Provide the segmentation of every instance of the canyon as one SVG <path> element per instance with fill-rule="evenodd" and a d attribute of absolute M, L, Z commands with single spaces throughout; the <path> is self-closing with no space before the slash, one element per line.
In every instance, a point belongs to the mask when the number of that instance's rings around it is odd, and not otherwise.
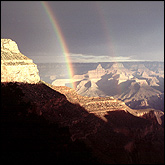
<path fill-rule="evenodd" d="M 5 40 L 7 46 L 1 41 L 1 54 L 2 52 L 1 61 L 6 67 L 10 66 L 11 59 L 15 58 L 15 68 L 12 73 L 7 70 L 1 70 L 1 77 L 5 74 L 14 78 L 9 79 L 1 78 L 2 107 L 1 120 L 2 150 L 1 158 L 2 162 L 9 163 L 13 162 L 20 163 L 25 162 L 46 163 L 50 162 L 59 163 L 77 163 L 81 162 L 86 163 L 113 164 L 147 164 L 156 163 L 154 164 L 164 163 L 164 125 L 163 121 L 164 115 L 163 111 L 152 109 L 133 109 L 129 107 L 121 100 L 112 96 L 99 97 L 91 96 L 83 96 L 78 94 L 74 89 L 64 86 L 55 86 L 45 82 L 39 77 L 37 65 L 33 64 L 32 60 L 21 54 L 14 43 L 9 40 Z M 91 70 L 83 76 L 89 80 L 93 81 L 85 85 L 85 88 L 97 88 L 99 83 L 102 79 L 106 73 L 109 79 L 114 78 L 117 80 L 120 76 L 111 73 L 111 69 L 104 69 L 99 64 L 96 69 Z M 31 68 L 34 65 L 34 70 L 28 69 L 28 73 L 23 74 L 16 73 L 21 70 L 18 66 L 23 57 L 25 60 L 24 67 L 28 66 L 26 60 L 29 61 Z M 132 78 L 128 71 L 122 76 L 123 80 Z M 9 63 L 5 61 L 5 57 L 10 60 Z M 74 76 L 78 79 L 82 78 L 82 76 Z M 123 69 L 123 65 L 117 66 Z M 30 75 L 35 73 L 35 77 Z M 3 52 L 7 51 L 7 55 Z M 101 92 L 104 95 L 103 89 Z M 14 55 L 13 50 L 16 51 Z M 115 68 L 117 64 L 112 67 Z M 142 81 L 141 84 L 145 85 Z"/>
<path fill-rule="evenodd" d="M 73 63 L 72 66 L 74 70 L 74 76 L 71 78 L 67 76 L 67 69 L 64 64 L 54 63 L 37 64 L 40 71 L 41 76 L 44 81 L 55 86 L 65 86 L 72 87 L 71 83 L 74 84 L 75 89 L 77 93 L 83 96 L 100 97 L 112 96 L 125 102 L 130 108 L 137 109 L 141 109 L 150 108 L 164 111 L 164 63 L 156 61 L 147 61 L 141 62 L 120 62 L 114 63 L 116 62 L 98 63 Z"/>
<path fill-rule="evenodd" d="M 150 66 L 146 67 L 149 63 L 145 63 L 145 65 L 140 63 L 133 64 L 128 67 L 128 64 L 124 66 L 122 63 L 113 63 L 105 69 L 99 63 L 96 69 L 90 70 L 86 73 L 81 75 L 74 75 L 73 79 L 76 83 L 76 89 L 75 89 L 77 93 L 83 96 L 96 97 L 103 97 L 112 96 L 123 101 L 131 108 L 136 109 L 140 109 L 151 108 L 164 111 L 164 74 L 163 65 L 158 63 L 156 68 L 154 63 L 151 63 Z M 58 79 L 51 83 L 53 85 L 57 85 Z M 80 79 L 74 79 L 78 77 Z M 62 79 L 59 80 L 62 82 Z"/>

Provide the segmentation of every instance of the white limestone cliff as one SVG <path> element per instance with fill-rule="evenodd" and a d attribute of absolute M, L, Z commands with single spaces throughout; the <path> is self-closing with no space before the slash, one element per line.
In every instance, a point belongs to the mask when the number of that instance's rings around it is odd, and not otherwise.
<path fill-rule="evenodd" d="M 18 82 L 29 83 L 33 84 L 39 82 L 40 80 L 39 72 L 37 68 L 37 65 L 32 62 L 34 61 L 30 59 L 22 54 L 19 50 L 17 45 L 15 41 L 13 41 L 10 39 L 1 39 L 1 82 Z"/>

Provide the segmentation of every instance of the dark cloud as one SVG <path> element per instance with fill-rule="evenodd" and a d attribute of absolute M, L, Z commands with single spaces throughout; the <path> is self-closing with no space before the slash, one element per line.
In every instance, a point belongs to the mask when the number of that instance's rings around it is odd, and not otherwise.
<path fill-rule="evenodd" d="M 135 56 L 140 59 L 151 58 L 147 60 L 163 59 L 164 49 L 164 2 L 158 1 L 119 1 L 51 1 L 47 2 L 55 15 L 63 33 L 70 52 L 74 54 L 90 54 L 98 56 L 104 55 L 115 56 Z M 1 1 L 1 38 L 10 38 L 16 41 L 24 54 L 31 56 L 35 56 L 37 54 L 45 55 L 45 53 L 54 55 L 60 53 L 61 49 L 56 34 L 40 1 Z M 154 58 L 155 54 L 157 54 L 157 58 Z M 143 53 L 147 55 L 144 57 Z"/>

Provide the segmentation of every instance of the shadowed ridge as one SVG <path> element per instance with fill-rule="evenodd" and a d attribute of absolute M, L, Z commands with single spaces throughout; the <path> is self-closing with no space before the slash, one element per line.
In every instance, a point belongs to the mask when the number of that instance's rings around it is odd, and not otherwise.
<path fill-rule="evenodd" d="M 164 141 L 163 128 L 159 125 L 151 120 L 148 120 L 134 116 L 120 109 L 113 111 L 107 111 L 106 114 L 100 114 L 105 118 L 103 119 L 95 115 L 97 113 L 91 113 L 86 109 L 78 104 L 74 104 L 68 101 L 64 95 L 54 90 L 42 83 L 34 84 L 14 83 L 6 84 L 4 86 L 2 83 L 3 112 L 1 116 L 3 136 L 3 160 L 14 160 L 19 161 L 18 155 L 22 154 L 21 161 L 30 161 L 40 162 L 53 160 L 55 162 L 59 161 L 67 163 L 76 161 L 77 162 L 98 162 L 103 164 L 107 164 L 111 163 L 115 164 L 142 163 L 164 163 L 164 150 Z M 37 126 L 37 122 L 42 119 L 49 123 Z M 88 101 L 105 101 L 104 98 L 93 98 Z M 61 134 L 59 129 L 64 127 L 67 129 Z M 60 128 L 56 128 L 54 124 L 57 124 Z M 20 138 L 20 142 L 15 140 Z M 8 104 L 9 100 L 12 104 Z M 31 149 L 28 151 L 28 146 Z M 24 144 L 25 147 L 20 146 Z M 115 100 L 112 97 L 111 100 Z"/>
<path fill-rule="evenodd" d="M 151 117 L 151 121 L 154 117 L 160 125 L 162 125 L 162 117 L 164 116 L 164 112 L 163 112 L 159 110 L 149 109 L 150 108 L 146 109 L 137 110 L 129 108 L 125 103 L 117 99 L 115 99 L 112 97 L 92 97 L 82 96 L 76 93 L 77 92 L 73 89 L 65 86 L 58 86 L 48 85 L 53 89 L 54 89 L 59 92 L 64 94 L 70 102 L 79 104 L 86 109 L 89 113 L 93 113 L 98 116 L 104 119 L 104 115 L 109 111 L 124 110 L 122 111 L 128 112 L 133 115 L 139 117 L 145 117 L 146 115 Z M 149 115 L 152 113 L 154 115 Z"/>
<path fill-rule="evenodd" d="M 5 83 L 1 83 L 2 99 L 1 116 L 0 114 L 1 122 L 1 148 L 2 146 L 1 162 L 5 163 L 9 163 L 13 162 L 18 163 L 26 162 L 31 163 L 42 163 L 49 164 L 50 162 L 59 163 L 80 163 L 78 162 L 87 163 L 97 163 L 97 159 L 91 154 L 91 150 L 83 141 L 76 139 L 72 142 L 72 135 L 69 128 L 69 119 L 71 124 L 73 119 L 77 113 L 71 112 L 76 110 L 79 112 L 79 107 L 68 102 L 64 95 L 51 89 L 44 84 Z M 65 111 L 65 108 L 68 112 L 65 117 L 61 112 Z M 69 112 L 69 117 L 72 118 L 66 118 Z M 34 92 L 31 94 L 27 91 Z M 78 112 L 79 117 L 82 115 L 79 113 Z"/>

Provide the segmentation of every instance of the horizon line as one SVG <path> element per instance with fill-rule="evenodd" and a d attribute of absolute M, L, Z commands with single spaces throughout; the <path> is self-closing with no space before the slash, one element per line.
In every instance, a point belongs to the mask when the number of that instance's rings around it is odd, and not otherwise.
<path fill-rule="evenodd" d="M 125 62 L 163 62 L 164 64 L 164 61 L 148 60 L 131 60 L 127 61 L 114 61 L 100 62 L 72 62 L 72 64 L 75 63 L 106 63 L 117 62 L 119 63 L 122 62 L 120 63 Z M 37 63 L 59 63 L 63 64 L 64 63 L 65 65 L 66 62 L 34 62 Z"/>

